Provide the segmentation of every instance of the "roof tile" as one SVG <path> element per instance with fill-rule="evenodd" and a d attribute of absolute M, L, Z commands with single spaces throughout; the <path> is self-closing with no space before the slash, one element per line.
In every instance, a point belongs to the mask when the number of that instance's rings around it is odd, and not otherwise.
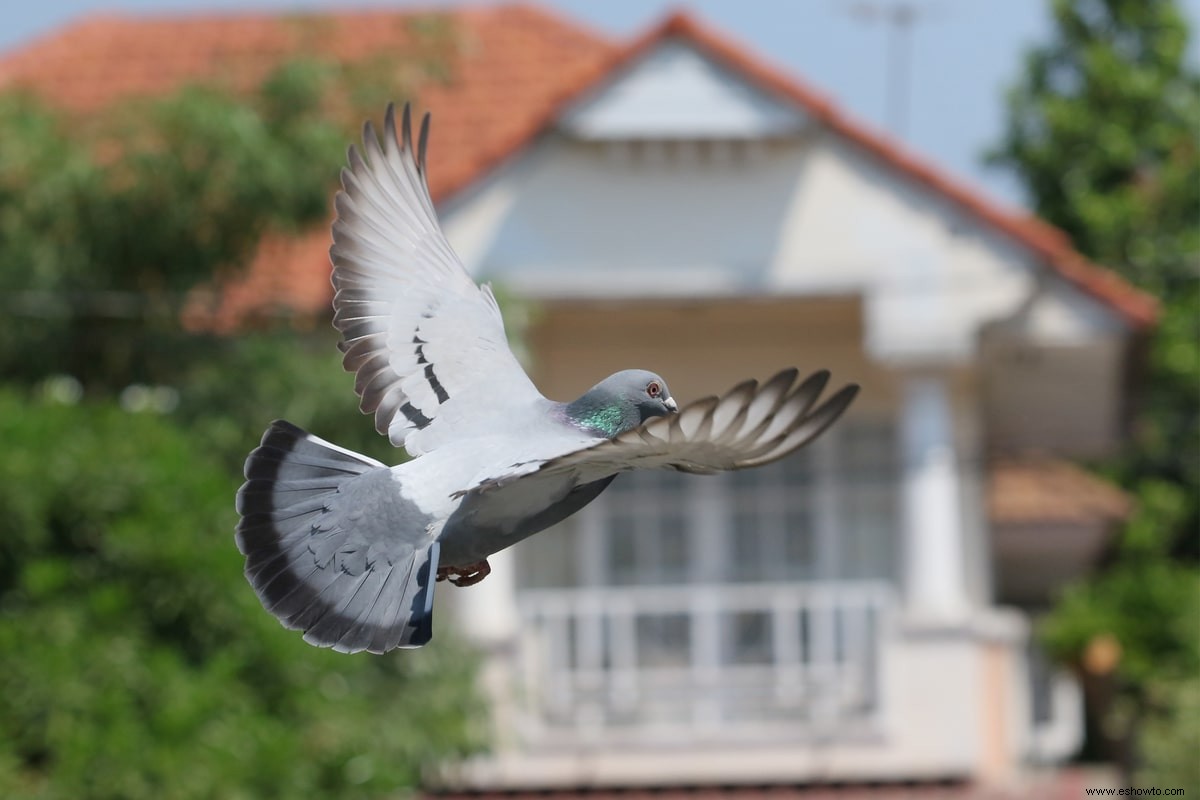
<path fill-rule="evenodd" d="M 1125 519 L 1132 511 L 1132 499 L 1116 486 L 1072 463 L 1045 457 L 998 460 L 991 465 L 987 497 L 989 516 L 993 524 L 1006 525 L 1064 523 L 1109 523 Z"/>

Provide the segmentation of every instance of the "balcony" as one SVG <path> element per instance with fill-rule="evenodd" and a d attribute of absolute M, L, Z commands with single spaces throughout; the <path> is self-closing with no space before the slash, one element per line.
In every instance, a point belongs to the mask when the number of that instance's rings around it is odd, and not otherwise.
<path fill-rule="evenodd" d="M 608 587 L 530 590 L 519 593 L 520 635 L 518 646 L 518 679 L 522 690 L 518 726 L 523 740 L 539 748 L 594 746 L 726 744 L 838 738 L 877 732 L 882 710 L 881 667 L 882 642 L 889 610 L 896 606 L 891 586 L 879 581 L 823 582 Z"/>

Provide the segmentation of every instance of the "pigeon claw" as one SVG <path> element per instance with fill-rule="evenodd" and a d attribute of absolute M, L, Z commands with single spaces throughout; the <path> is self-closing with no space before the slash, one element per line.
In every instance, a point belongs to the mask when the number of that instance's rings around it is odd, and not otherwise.
<path fill-rule="evenodd" d="M 436 581 L 448 580 L 452 584 L 459 587 L 471 586 L 481 581 L 490 574 L 491 569 L 487 559 L 479 562 L 461 567 L 457 566 L 440 567 L 437 572 Z"/>

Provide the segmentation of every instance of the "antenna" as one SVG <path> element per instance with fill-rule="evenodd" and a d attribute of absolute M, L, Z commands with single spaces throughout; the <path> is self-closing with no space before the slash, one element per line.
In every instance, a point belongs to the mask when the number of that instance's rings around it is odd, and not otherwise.
<path fill-rule="evenodd" d="M 929 4 L 900 0 L 893 2 L 869 2 L 864 0 L 849 3 L 849 13 L 855 18 L 868 23 L 880 20 L 887 26 L 887 80 L 885 97 L 887 125 L 895 135 L 902 138 L 906 132 L 910 91 L 911 41 L 912 29 L 917 22 L 934 16 L 939 9 Z"/>

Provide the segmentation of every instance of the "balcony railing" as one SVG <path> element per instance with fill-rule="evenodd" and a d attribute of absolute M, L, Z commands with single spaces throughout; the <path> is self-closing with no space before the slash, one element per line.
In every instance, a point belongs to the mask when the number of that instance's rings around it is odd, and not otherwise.
<path fill-rule="evenodd" d="M 894 602 L 892 589 L 884 582 L 848 581 L 792 584 L 738 584 L 610 587 L 524 591 L 519 598 L 523 626 L 519 656 L 523 686 L 522 727 L 526 736 L 543 744 L 589 742 L 610 743 L 727 741 L 781 736 L 826 737 L 873 728 L 881 709 L 880 663 L 886 615 Z"/>

